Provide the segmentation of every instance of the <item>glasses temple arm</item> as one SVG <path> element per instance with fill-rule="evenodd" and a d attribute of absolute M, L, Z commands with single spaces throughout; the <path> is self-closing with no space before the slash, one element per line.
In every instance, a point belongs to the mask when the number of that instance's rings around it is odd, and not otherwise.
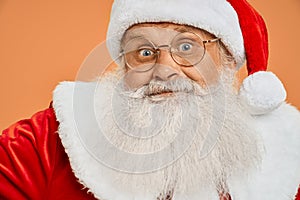
<path fill-rule="evenodd" d="M 203 42 L 204 44 L 209 43 L 215 42 L 220 40 L 220 38 L 214 38 L 216 39 L 204 40 Z"/>

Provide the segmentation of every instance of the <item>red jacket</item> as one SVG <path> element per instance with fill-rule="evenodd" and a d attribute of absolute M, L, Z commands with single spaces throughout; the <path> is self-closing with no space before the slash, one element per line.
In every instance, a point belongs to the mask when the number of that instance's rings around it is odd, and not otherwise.
<path fill-rule="evenodd" d="M 36 113 L 31 119 L 22 120 L 4 130 L 0 138 L 0 200 L 18 200 L 29 199 L 34 200 L 49 199 L 53 200 L 68 199 L 76 200 L 77 199 L 95 199 L 92 194 L 88 193 L 88 188 L 83 187 L 73 173 L 70 165 L 68 157 L 64 150 L 57 132 L 58 124 L 53 109 L 51 108 L 44 111 Z M 299 188 L 296 200 L 300 200 L 300 190 Z"/>
<path fill-rule="evenodd" d="M 30 119 L 20 121 L 4 130 L 0 138 L 0 200 L 23 200 L 27 199 L 34 200 L 49 199 L 53 200 L 82 199 L 95 199 L 92 195 L 87 193 L 88 189 L 83 187 L 77 180 L 72 171 L 67 155 L 64 150 L 57 132 L 58 124 L 53 109 L 51 108 L 44 111 L 39 112 Z"/>

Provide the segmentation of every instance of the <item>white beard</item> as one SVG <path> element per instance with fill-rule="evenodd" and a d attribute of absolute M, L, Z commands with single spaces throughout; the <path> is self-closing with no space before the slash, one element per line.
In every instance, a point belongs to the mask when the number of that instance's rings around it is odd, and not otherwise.
<path fill-rule="evenodd" d="M 194 193 L 201 190 L 209 191 L 228 192 L 226 181 L 230 177 L 238 174 L 247 176 L 247 171 L 258 166 L 261 160 L 261 147 L 256 133 L 252 127 L 252 118 L 240 104 L 232 85 L 234 71 L 227 70 L 222 73 L 220 82 L 212 94 L 200 95 L 206 92 L 195 83 L 191 85 L 182 85 L 175 83 L 176 87 L 181 91 L 173 96 L 160 99 L 145 97 L 143 89 L 133 92 L 125 91 L 118 86 L 120 81 L 119 75 L 108 75 L 99 81 L 99 86 L 95 94 L 95 102 L 96 118 L 102 133 L 115 148 L 107 148 L 108 159 L 102 163 L 112 168 L 111 173 L 107 174 L 113 186 L 119 191 L 129 193 L 136 197 L 150 194 L 157 197 L 161 194 L 161 199 L 165 198 L 166 194 L 170 191 L 176 194 Z M 120 150 L 125 153 L 120 157 L 115 156 L 116 149 Z M 193 94 L 191 90 L 196 90 Z"/>

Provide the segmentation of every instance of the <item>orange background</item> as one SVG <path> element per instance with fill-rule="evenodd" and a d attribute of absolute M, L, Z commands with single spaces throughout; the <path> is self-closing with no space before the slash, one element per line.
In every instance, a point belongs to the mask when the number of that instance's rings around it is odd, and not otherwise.
<path fill-rule="evenodd" d="M 77 71 L 84 59 L 95 46 L 105 40 L 105 37 L 112 0 L 91 0 L 87 1 L 79 0 L 55 0 L 51 1 L 39 0 L 29 0 L 25 1 L 15 0 L 0 0 L 0 89 L 1 93 L 0 104 L 0 131 L 17 120 L 30 117 L 33 113 L 48 107 L 52 97 L 52 91 L 59 82 L 65 80 L 75 80 Z M 300 67 L 298 63 L 300 42 L 300 0 L 278 0 L 272 1 L 248 0 L 264 17 L 269 30 L 270 44 L 270 58 L 269 69 L 276 73 L 284 83 L 288 92 L 288 101 L 300 108 L 299 82 L 300 76 Z M 245 68 L 239 76 L 245 76 Z"/>

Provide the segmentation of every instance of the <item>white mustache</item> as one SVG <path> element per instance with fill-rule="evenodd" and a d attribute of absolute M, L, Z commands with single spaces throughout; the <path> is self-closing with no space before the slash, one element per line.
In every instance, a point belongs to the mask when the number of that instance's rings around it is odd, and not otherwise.
<path fill-rule="evenodd" d="M 199 84 L 189 79 L 185 78 L 177 78 L 173 80 L 164 81 L 152 80 L 149 84 L 145 85 L 140 88 L 135 90 L 136 91 L 131 91 L 121 92 L 124 94 L 129 97 L 134 98 L 142 98 L 149 97 L 164 93 L 184 93 L 196 95 L 202 95 L 208 92 L 206 88 L 202 88 Z"/>
<path fill-rule="evenodd" d="M 182 78 L 178 78 L 180 79 L 176 79 L 168 81 L 157 81 L 155 80 L 150 82 L 145 88 L 144 93 L 146 96 L 150 96 L 167 92 L 176 92 L 193 93 L 195 89 L 194 86 L 194 85 L 190 80 Z"/>

